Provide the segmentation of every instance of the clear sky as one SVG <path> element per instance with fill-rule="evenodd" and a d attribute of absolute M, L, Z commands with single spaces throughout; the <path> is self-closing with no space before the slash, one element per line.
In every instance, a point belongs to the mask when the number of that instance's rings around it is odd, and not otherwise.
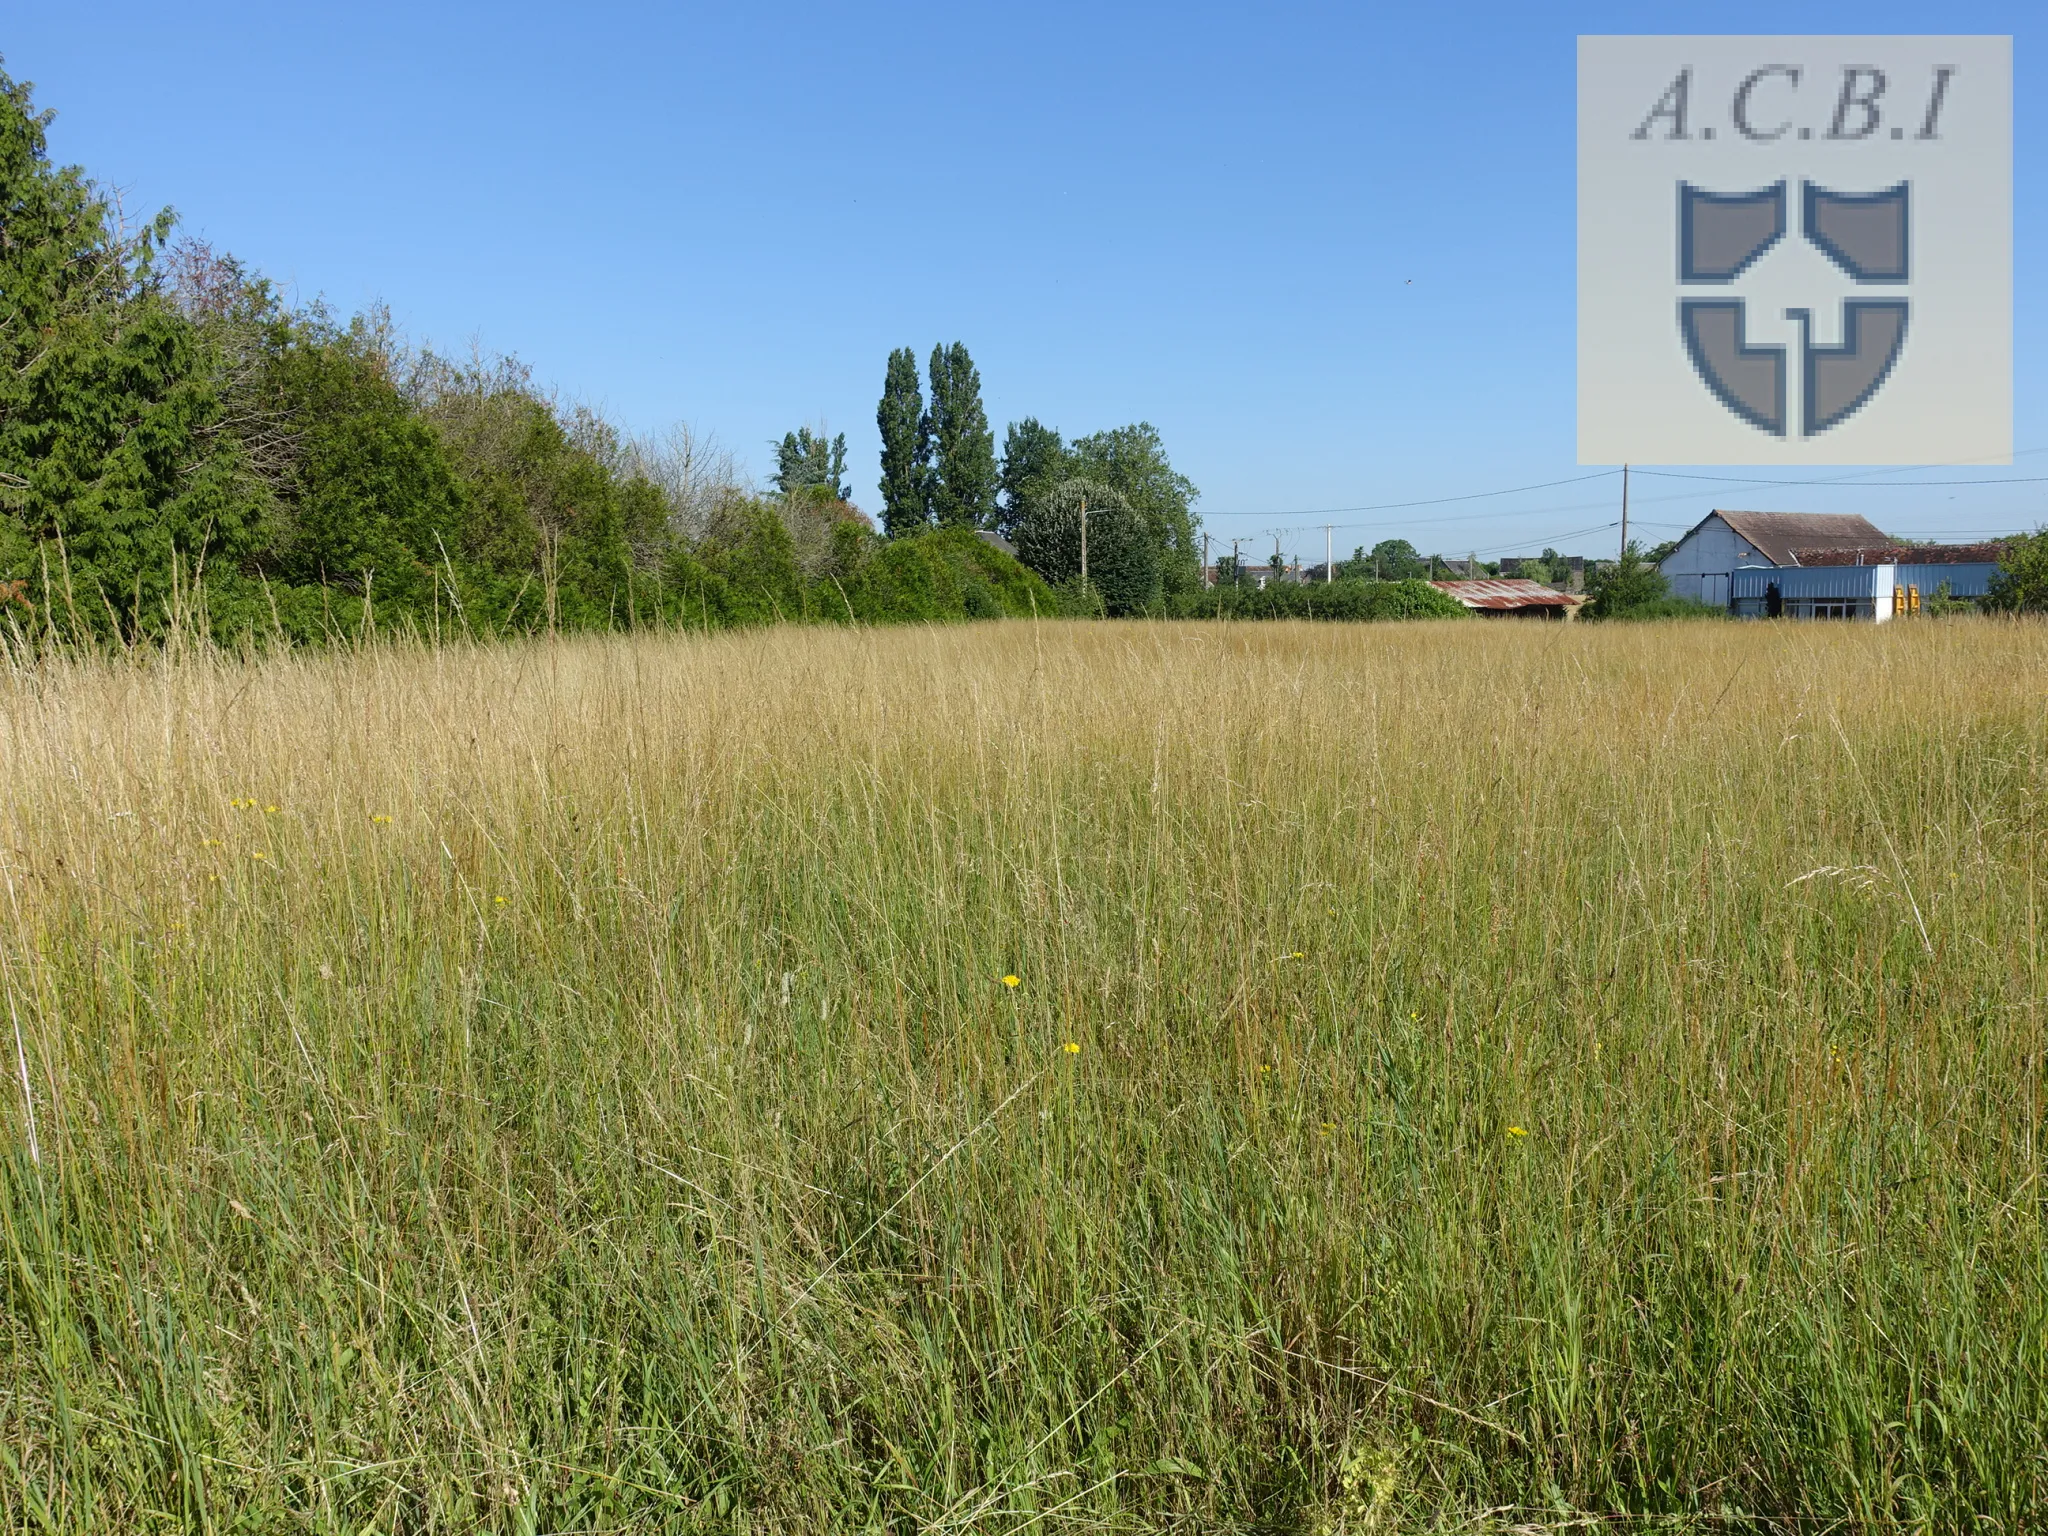
<path fill-rule="evenodd" d="M 414 340 L 515 352 L 544 382 L 640 431 L 687 419 L 765 478 L 772 439 L 805 422 L 848 434 L 857 502 L 878 509 L 875 406 L 889 349 L 965 340 L 995 428 L 1030 414 L 1072 435 L 1147 418 L 1199 487 L 1205 527 L 1269 553 L 1277 527 L 1287 549 L 1320 561 L 1328 521 L 1341 550 L 1396 535 L 1447 554 L 1610 550 L 1620 483 L 1574 462 L 1574 41 L 1580 32 L 1989 32 L 2015 35 L 2017 379 L 2014 465 L 1985 471 L 1816 472 L 1836 487 L 1636 477 L 1632 518 L 1647 541 L 1671 535 L 1713 506 L 1860 511 L 1896 534 L 1989 533 L 2048 522 L 2048 360 L 2044 360 L 2041 3 L 1432 4 L 641 5 L 156 3 L 12 4 L 0 29 L 6 68 L 58 111 L 52 150 L 120 190 L 132 214 L 174 204 L 186 229 L 344 312 L 381 298 Z M 1564 481 L 1517 495 L 1336 512 Z"/>

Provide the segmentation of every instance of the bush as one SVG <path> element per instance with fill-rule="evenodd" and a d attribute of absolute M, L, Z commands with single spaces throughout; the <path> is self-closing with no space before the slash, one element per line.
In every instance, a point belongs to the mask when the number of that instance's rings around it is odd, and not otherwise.
<path fill-rule="evenodd" d="M 1174 618 L 1304 619 L 1355 621 L 1419 618 L 1456 618 L 1469 616 L 1462 604 L 1424 580 L 1373 581 L 1342 578 L 1328 583 L 1270 583 L 1264 588 L 1241 585 L 1173 595 L 1166 600 L 1166 614 Z"/>
<path fill-rule="evenodd" d="M 1984 608 L 2012 612 L 2048 612 L 2048 529 L 2041 529 L 2032 534 L 2018 536 L 2006 544 L 1983 604 Z"/>
<path fill-rule="evenodd" d="M 1671 601 L 1668 583 L 1656 566 L 1646 561 L 1638 544 L 1630 540 L 1615 563 L 1602 565 L 1589 581 L 1592 600 L 1587 609 L 1587 618 L 1610 619 L 1626 616 L 1655 617 L 1671 615 L 1650 611 L 1657 605 Z"/>

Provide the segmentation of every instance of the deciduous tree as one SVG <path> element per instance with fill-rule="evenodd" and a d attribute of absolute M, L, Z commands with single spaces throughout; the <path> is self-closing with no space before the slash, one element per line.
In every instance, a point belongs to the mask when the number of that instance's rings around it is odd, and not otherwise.
<path fill-rule="evenodd" d="M 1032 418 L 1008 425 L 1000 475 L 1001 496 L 996 527 L 1007 537 L 1013 537 L 1027 514 L 1029 499 L 1067 477 L 1067 453 L 1060 433 Z"/>
<path fill-rule="evenodd" d="M 2022 535 L 2010 540 L 2002 551 L 1998 569 L 1992 579 L 1984 605 L 1989 608 L 2018 612 L 2048 612 L 2048 527 L 2029 535 Z"/>
<path fill-rule="evenodd" d="M 1197 591 L 1201 585 L 1199 525 L 1192 508 L 1200 493 L 1190 479 L 1174 470 L 1157 429 L 1145 421 L 1076 439 L 1070 448 L 1071 473 L 1118 490 L 1146 526 L 1157 554 L 1157 566 L 1165 592 Z"/>
<path fill-rule="evenodd" d="M 1593 598 L 1587 614 L 1595 618 L 1615 618 L 1669 596 L 1669 585 L 1657 567 L 1646 562 L 1637 543 L 1630 540 L 1616 561 L 1603 567 L 1589 583 Z"/>

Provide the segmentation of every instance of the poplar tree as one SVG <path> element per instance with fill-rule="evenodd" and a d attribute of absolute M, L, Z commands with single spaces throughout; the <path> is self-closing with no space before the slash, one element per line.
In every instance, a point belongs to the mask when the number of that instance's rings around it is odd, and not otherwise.
<path fill-rule="evenodd" d="M 930 520 L 930 423 L 926 416 L 914 352 L 908 346 L 890 352 L 877 418 L 881 441 L 881 483 L 884 531 L 893 538 L 927 526 Z"/>
<path fill-rule="evenodd" d="M 935 347 L 930 362 L 932 436 L 935 464 L 931 502 L 934 521 L 941 527 L 993 527 L 996 511 L 997 474 L 993 434 L 981 399 L 978 373 L 963 343 Z"/>

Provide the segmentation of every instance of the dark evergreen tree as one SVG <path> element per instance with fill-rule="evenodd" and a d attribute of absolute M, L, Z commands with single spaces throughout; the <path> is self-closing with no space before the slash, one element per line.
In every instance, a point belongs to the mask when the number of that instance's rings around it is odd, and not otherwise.
<path fill-rule="evenodd" d="M 851 501 L 852 489 L 844 481 L 846 462 L 845 437 L 842 433 L 828 443 L 821 432 L 815 436 L 807 426 L 786 435 L 777 448 L 778 469 L 773 479 L 778 491 L 787 496 L 808 488 L 823 487 L 836 500 Z"/>
<path fill-rule="evenodd" d="M 927 527 L 930 520 L 930 435 L 914 352 L 907 347 L 891 351 L 876 419 L 881 437 L 881 483 L 884 532 L 893 537 Z"/>
<path fill-rule="evenodd" d="M 137 237 L 123 235 L 107 203 L 78 170 L 49 163 L 45 131 L 52 114 L 35 110 L 30 86 L 0 72 L 0 514 L 0 576 L 40 582 L 45 563 L 64 582 L 65 605 L 79 622 L 104 627 L 113 613 L 128 631 L 156 627 L 172 582 L 205 564 L 227 580 L 260 544 L 270 499 L 246 472 L 241 444 L 222 428 L 222 405 L 209 350 L 196 329 L 164 294 L 152 264 L 173 223 L 168 209 Z"/>
<path fill-rule="evenodd" d="M 1030 498 L 1067 477 L 1065 448 L 1060 432 L 1039 423 L 1034 417 L 1008 426 L 999 481 L 1001 496 L 996 526 L 1005 536 L 1014 538 L 1026 515 Z"/>
<path fill-rule="evenodd" d="M 957 342 L 947 346 L 935 346 L 930 363 L 932 437 L 935 461 L 931 502 L 933 519 L 941 527 L 991 528 L 995 523 L 997 478 L 993 436 L 981 398 L 978 373 L 964 344 Z"/>

